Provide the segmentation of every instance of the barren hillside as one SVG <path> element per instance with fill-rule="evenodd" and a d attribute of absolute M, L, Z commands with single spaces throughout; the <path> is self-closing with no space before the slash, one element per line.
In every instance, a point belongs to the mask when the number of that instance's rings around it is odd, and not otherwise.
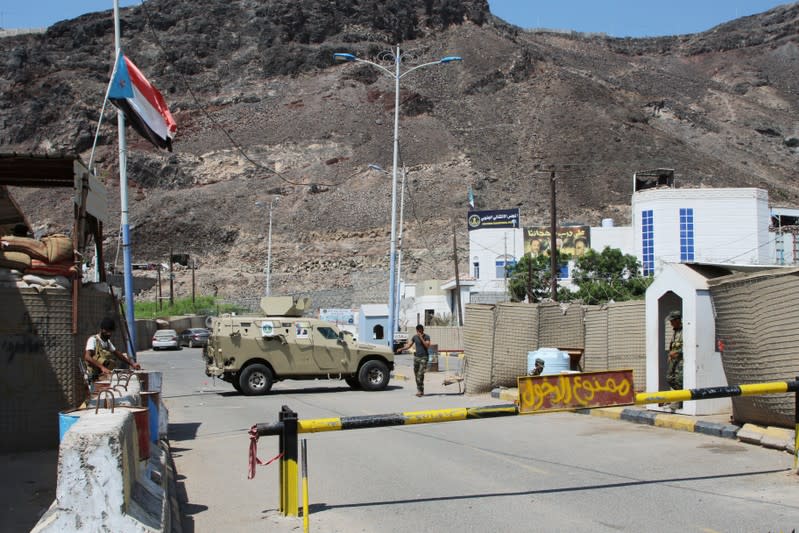
<path fill-rule="evenodd" d="M 467 272 L 466 190 L 473 187 L 478 209 L 520 207 L 524 225 L 548 221 L 548 174 L 540 170 L 557 169 L 559 219 L 595 225 L 606 216 L 628 223 L 632 172 L 659 167 L 675 168 L 679 187 L 756 186 L 767 188 L 773 204 L 799 205 L 796 171 L 799 153 L 799 4 L 791 4 L 697 34 L 653 39 L 620 39 L 574 34 L 523 31 L 492 16 L 484 0 L 347 1 L 295 0 L 151 0 L 123 12 L 123 46 L 126 53 L 163 92 L 180 127 L 172 153 L 158 152 L 130 131 L 131 227 L 135 262 L 164 262 L 170 250 L 191 254 L 199 262 L 198 291 L 233 298 L 262 292 L 266 250 L 266 212 L 255 203 L 281 195 L 274 211 L 272 292 L 306 294 L 336 288 L 339 305 L 350 305 L 356 291 L 358 301 L 386 299 L 391 180 L 367 167 L 372 162 L 391 169 L 393 128 L 393 79 L 368 65 L 334 62 L 333 53 L 342 50 L 375 61 L 397 41 L 406 52 L 406 67 L 450 55 L 463 56 L 463 62 L 421 69 L 402 79 L 400 145 L 407 176 L 403 270 L 410 279 L 452 277 L 451 247 L 453 226 L 458 233 L 461 272 Z M 87 161 L 113 59 L 113 23 L 110 11 L 56 24 L 45 33 L 0 38 L 0 152 L 78 151 Z M 98 168 L 111 192 L 112 221 L 106 226 L 108 259 L 114 260 L 118 219 L 116 122 L 107 110 L 100 140 Z M 64 199 L 18 189 L 13 192 L 39 232 L 66 229 L 69 211 Z M 191 286 L 183 274 L 175 288 L 185 295 Z"/>

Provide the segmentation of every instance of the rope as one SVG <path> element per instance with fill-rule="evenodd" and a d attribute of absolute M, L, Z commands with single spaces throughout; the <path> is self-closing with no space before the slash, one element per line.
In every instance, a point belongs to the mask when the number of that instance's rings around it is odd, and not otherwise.
<path fill-rule="evenodd" d="M 249 431 L 250 440 L 248 464 L 248 479 L 254 479 L 257 465 L 265 466 L 270 464 L 283 456 L 283 451 L 268 461 L 264 462 L 257 457 L 257 442 L 259 438 L 257 429 L 257 425 L 253 425 Z"/>

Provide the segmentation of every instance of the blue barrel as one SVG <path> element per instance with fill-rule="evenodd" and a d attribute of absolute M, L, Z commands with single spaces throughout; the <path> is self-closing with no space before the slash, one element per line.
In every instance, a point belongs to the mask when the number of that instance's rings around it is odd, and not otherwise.
<path fill-rule="evenodd" d="M 159 415 L 160 393 L 152 391 L 140 392 L 142 403 L 142 407 L 146 406 L 149 411 L 149 421 L 150 441 L 157 444 L 159 435 Z"/>
<path fill-rule="evenodd" d="M 63 440 L 64 435 L 70 428 L 79 418 L 79 416 L 76 411 L 66 411 L 64 412 L 59 412 L 59 443 Z"/>
<path fill-rule="evenodd" d="M 569 354 L 556 348 L 539 348 L 538 350 L 528 352 L 527 369 L 528 374 L 535 368 L 535 359 L 540 358 L 545 362 L 544 369 L 541 375 L 547 375 L 558 374 L 565 371 L 570 371 L 571 365 L 571 360 Z"/>

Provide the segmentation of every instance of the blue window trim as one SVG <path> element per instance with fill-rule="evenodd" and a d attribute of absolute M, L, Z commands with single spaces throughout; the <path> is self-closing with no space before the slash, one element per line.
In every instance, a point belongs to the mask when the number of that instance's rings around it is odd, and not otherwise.
<path fill-rule="evenodd" d="M 679 212 L 680 230 L 680 261 L 693 261 L 695 257 L 694 214 L 693 208 L 680 208 Z"/>
<path fill-rule="evenodd" d="M 642 262 L 643 275 L 651 275 L 654 271 L 654 219 L 652 210 L 643 210 L 642 214 Z"/>

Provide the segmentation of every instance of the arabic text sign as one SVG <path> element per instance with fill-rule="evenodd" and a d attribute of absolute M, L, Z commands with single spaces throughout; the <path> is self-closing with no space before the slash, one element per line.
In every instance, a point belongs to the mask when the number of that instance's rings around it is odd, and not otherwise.
<path fill-rule="evenodd" d="M 537 376 L 523 376 L 518 378 L 519 408 L 521 415 L 541 412 L 635 404 L 632 369 L 607 371 Z"/>

